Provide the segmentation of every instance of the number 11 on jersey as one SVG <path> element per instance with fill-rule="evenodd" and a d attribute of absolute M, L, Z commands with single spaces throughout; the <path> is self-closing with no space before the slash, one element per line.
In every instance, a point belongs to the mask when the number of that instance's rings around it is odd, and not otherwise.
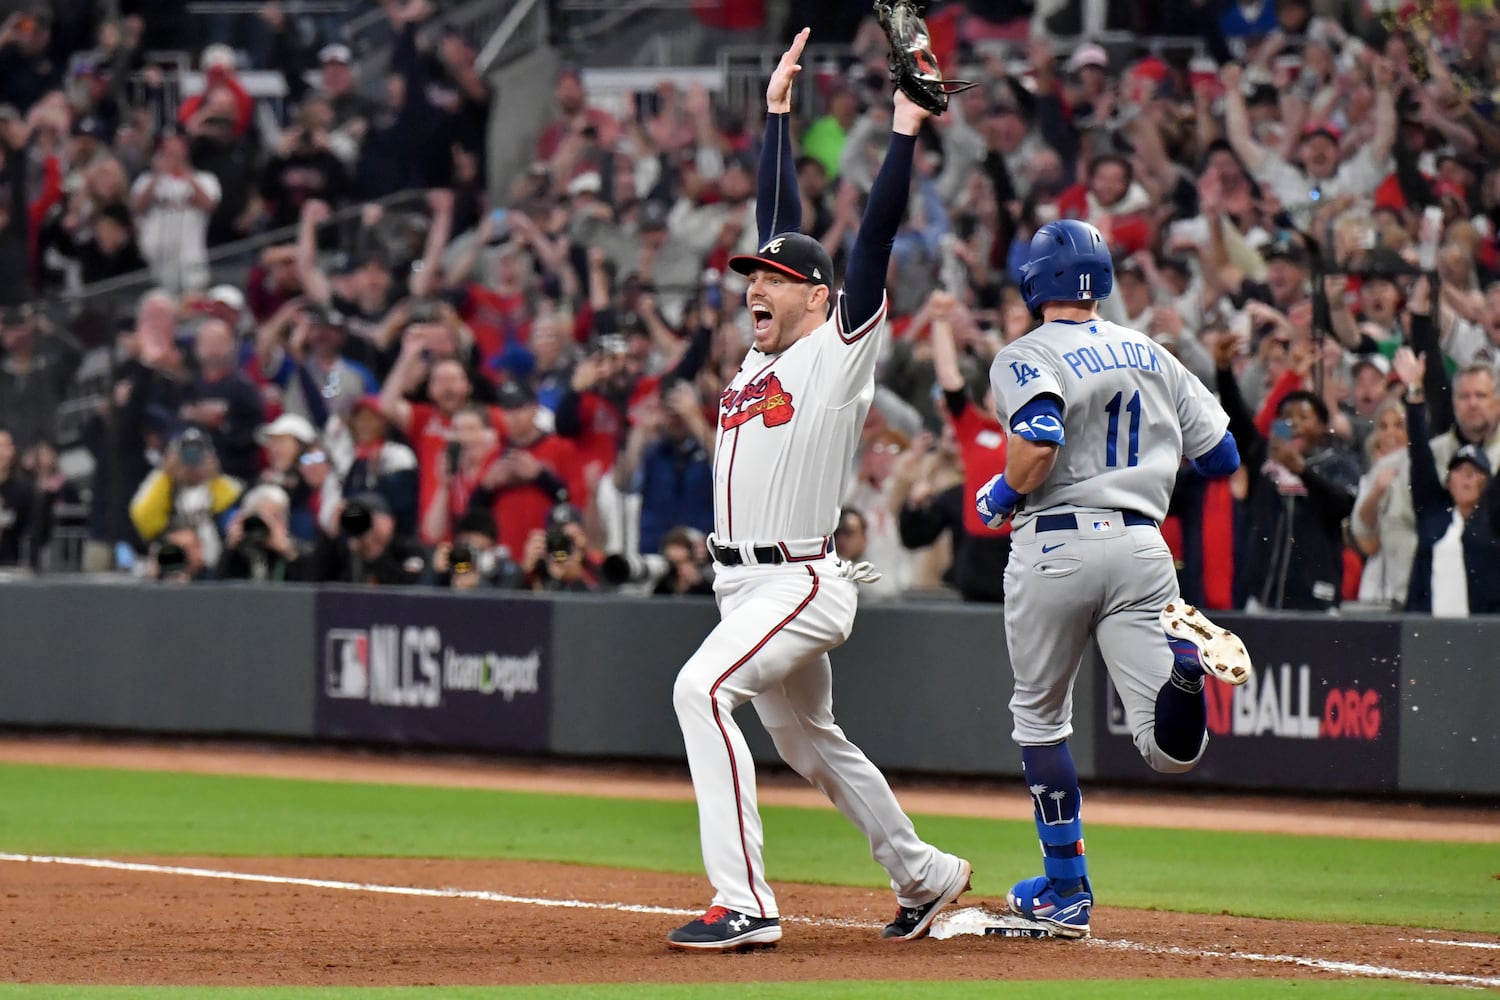
<path fill-rule="evenodd" d="M 1138 389 L 1123 406 L 1129 416 L 1127 457 L 1125 465 L 1132 468 L 1139 463 L 1139 434 L 1141 419 L 1141 408 L 1140 393 Z M 1118 442 L 1120 418 L 1124 393 L 1116 393 L 1105 408 L 1109 415 L 1106 450 L 1106 465 L 1111 468 L 1118 467 Z"/>

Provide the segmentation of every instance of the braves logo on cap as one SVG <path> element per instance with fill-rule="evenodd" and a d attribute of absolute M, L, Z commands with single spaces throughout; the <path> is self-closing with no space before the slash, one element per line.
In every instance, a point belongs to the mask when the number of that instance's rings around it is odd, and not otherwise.
<path fill-rule="evenodd" d="M 738 389 L 726 389 L 721 398 L 721 428 L 727 430 L 737 427 L 758 416 L 764 417 L 764 426 L 771 427 L 782 426 L 789 422 L 794 414 L 791 394 L 784 389 L 777 374 L 771 373 Z"/>

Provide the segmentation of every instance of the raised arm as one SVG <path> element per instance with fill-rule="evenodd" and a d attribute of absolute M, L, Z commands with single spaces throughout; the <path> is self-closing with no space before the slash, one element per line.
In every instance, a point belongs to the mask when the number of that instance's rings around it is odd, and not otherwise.
<path fill-rule="evenodd" d="M 867 207 L 849 259 L 845 282 L 845 292 L 840 302 L 842 329 L 856 330 L 879 312 L 884 300 L 887 272 L 894 239 L 906 213 L 911 185 L 913 159 L 917 133 L 930 114 L 897 89 L 894 99 L 893 132 L 889 148 L 872 187 Z"/>
<path fill-rule="evenodd" d="M 1426 355 L 1417 355 L 1407 346 L 1398 349 L 1392 360 L 1392 368 L 1405 386 L 1407 415 L 1411 498 L 1417 515 L 1447 506 L 1452 502 L 1444 487 L 1429 442 L 1429 431 L 1422 389 L 1423 377 L 1428 359 Z"/>
<path fill-rule="evenodd" d="M 1254 139 L 1251 132 L 1248 109 L 1244 95 L 1240 89 L 1243 68 L 1231 62 L 1220 71 L 1225 90 L 1224 106 L 1227 137 L 1234 151 L 1252 174 L 1257 172 L 1268 156 L 1267 150 Z"/>
<path fill-rule="evenodd" d="M 792 150 L 791 123 L 791 96 L 793 83 L 802 68 L 798 61 L 811 31 L 804 27 L 795 38 L 773 73 L 766 92 L 768 119 L 760 160 L 757 199 L 757 218 L 760 246 L 781 233 L 800 232 L 802 206 Z"/>

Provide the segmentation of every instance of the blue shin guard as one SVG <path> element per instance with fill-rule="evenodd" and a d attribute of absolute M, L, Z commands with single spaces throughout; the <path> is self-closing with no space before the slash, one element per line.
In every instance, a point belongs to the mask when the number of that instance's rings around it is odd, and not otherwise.
<path fill-rule="evenodd" d="M 1066 742 L 1053 745 L 1022 747 L 1023 768 L 1034 807 L 1034 814 L 1044 859 L 1044 875 L 1020 881 L 1011 890 L 1007 901 L 1014 912 L 1052 926 L 1057 934 L 1068 937 L 1087 937 L 1093 897 L 1087 871 L 1080 812 L 1081 800 L 1075 766 Z"/>
<path fill-rule="evenodd" d="M 1024 773 L 1033 802 L 1035 820 L 1043 851 L 1045 876 L 1065 889 L 1087 877 L 1080 812 L 1081 798 L 1075 766 L 1066 741 L 1055 745 L 1022 747 Z"/>

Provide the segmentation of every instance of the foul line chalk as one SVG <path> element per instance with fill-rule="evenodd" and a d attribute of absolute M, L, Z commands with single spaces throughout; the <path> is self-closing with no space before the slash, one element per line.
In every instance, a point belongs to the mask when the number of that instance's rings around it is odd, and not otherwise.
<path fill-rule="evenodd" d="M 1407 940 L 1416 943 L 1490 950 L 1500 950 L 1500 943 L 1451 940 L 1416 938 Z"/>
<path fill-rule="evenodd" d="M 614 912 L 677 916 L 696 916 L 701 911 L 635 904 L 608 903 L 520 896 L 483 890 L 439 889 L 253 873 L 91 858 L 0 853 L 0 862 L 48 864 L 128 872 L 204 878 L 414 897 L 465 899 L 553 908 L 604 910 Z M 1078 943 L 1082 946 L 1176 956 L 1236 960 L 1258 963 L 1288 964 L 1352 976 L 1447 983 L 1470 986 L 1500 987 L 1500 978 L 1403 969 L 1295 956 L 1154 946 L 1125 940 L 1091 938 Z M 853 921 L 790 917 L 782 917 L 783 921 L 814 926 L 871 929 L 877 926 Z M 1412 939 L 1419 943 L 1500 949 L 1500 944 Z"/>

